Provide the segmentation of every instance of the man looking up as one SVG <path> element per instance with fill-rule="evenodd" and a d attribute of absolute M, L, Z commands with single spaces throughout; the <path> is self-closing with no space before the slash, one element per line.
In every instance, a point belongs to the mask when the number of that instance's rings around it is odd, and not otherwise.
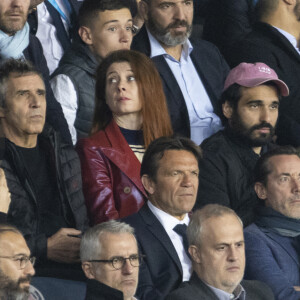
<path fill-rule="evenodd" d="M 143 52 L 153 60 L 161 76 L 167 101 L 174 132 L 186 137 L 190 137 L 195 142 L 199 144 L 205 139 L 222 128 L 221 122 L 216 113 L 219 101 L 227 74 L 229 70 L 227 64 L 216 47 L 206 41 L 202 41 L 191 43 L 188 39 L 192 31 L 193 11 L 193 0 L 142 0 L 139 4 L 141 16 L 145 19 L 145 25 L 135 37 L 132 44 L 132 49 Z"/>
<path fill-rule="evenodd" d="M 51 83 L 55 96 L 61 104 L 72 136 L 73 143 L 75 144 L 77 139 L 88 136 L 91 129 L 94 110 L 95 86 L 95 74 L 98 65 L 104 57 L 114 50 L 129 49 L 132 41 L 132 17 L 130 11 L 130 3 L 126 0 L 85 0 L 82 5 L 79 11 L 79 32 L 80 40 L 74 41 L 71 49 L 65 53 L 58 68 L 53 75 Z"/>
<path fill-rule="evenodd" d="M 133 300 L 136 290 L 138 282 L 139 267 L 142 261 L 142 257 L 138 252 L 137 242 L 134 236 L 134 228 L 124 223 L 113 220 L 99 224 L 90 229 L 85 233 L 81 242 L 80 251 L 80 255 L 82 263 L 82 267 L 88 280 L 87 285 L 86 300 Z"/>
<path fill-rule="evenodd" d="M 199 189 L 196 208 L 201 207 L 209 203 L 218 203 L 232 208 L 242 220 L 245 226 L 253 222 L 253 209 L 259 201 L 253 189 L 253 169 L 260 155 L 270 149 L 278 114 L 279 101 L 282 96 L 287 96 L 289 92 L 285 83 L 279 80 L 275 72 L 265 64 L 259 63 L 252 64 L 242 63 L 230 71 L 225 83 L 224 92 L 222 96 L 222 106 L 225 129 L 210 137 L 201 144 L 205 158 L 200 165 Z"/>
<path fill-rule="evenodd" d="M 43 76 L 47 92 L 47 122 L 52 125 L 55 129 L 61 133 L 65 141 L 70 142 L 70 135 L 61 107 L 54 97 L 54 96 L 49 83 L 49 72 L 41 45 L 37 38 L 29 33 L 29 26 L 26 22 L 30 4 L 30 0 L 0 0 L 0 63 L 9 58 L 24 58 L 32 62 Z"/>
<path fill-rule="evenodd" d="M 262 156 L 257 163 L 255 170 L 255 190 L 258 196 L 261 200 L 261 205 L 257 207 L 255 223 L 245 228 L 246 256 L 246 267 L 245 278 L 261 280 L 269 285 L 272 289 L 277 299 L 282 300 L 296 300 L 300 298 L 300 277 L 299 273 L 300 235 L 300 152 L 291 146 L 285 146 L 276 148 Z"/>
<path fill-rule="evenodd" d="M 236 299 L 251 300 L 270 300 L 274 299 L 273 295 L 269 287 L 260 282 L 254 281 L 242 281 L 245 267 L 245 249 L 242 222 L 232 209 L 216 204 L 211 204 L 197 211 L 192 215 L 190 223 L 187 230 L 189 245 L 189 251 L 192 261 L 194 271 L 190 280 L 184 283 L 167 297 L 167 300 L 190 300 L 199 299 L 222 300 Z"/>
<path fill-rule="evenodd" d="M 80 240 L 77 236 L 86 228 L 87 222 L 86 211 L 81 186 L 81 178 L 80 163 L 76 153 L 72 146 L 65 143 L 61 140 L 60 135 L 49 126 L 45 126 L 46 98 L 45 86 L 42 77 L 29 62 L 21 60 L 9 60 L 0 67 L 0 118 L 5 138 L 5 151 L 2 163 L 11 197 L 11 201 L 7 216 L 7 221 L 15 225 L 23 234 L 33 255 L 37 257 L 36 275 L 74 279 L 84 278 L 79 265 L 79 250 Z"/>
<path fill-rule="evenodd" d="M 145 262 L 141 267 L 137 295 L 139 299 L 164 299 L 169 292 L 178 287 L 181 282 L 189 280 L 191 272 L 191 262 L 187 252 L 186 228 L 189 222 L 188 214 L 192 209 L 195 203 L 197 193 L 199 168 L 198 161 L 201 157 L 201 149 L 187 138 L 172 138 L 162 137 L 151 143 L 145 152 L 141 167 L 141 179 L 149 198 L 148 202 L 141 208 L 139 212 L 125 219 L 135 230 L 141 253 L 146 255 Z"/>

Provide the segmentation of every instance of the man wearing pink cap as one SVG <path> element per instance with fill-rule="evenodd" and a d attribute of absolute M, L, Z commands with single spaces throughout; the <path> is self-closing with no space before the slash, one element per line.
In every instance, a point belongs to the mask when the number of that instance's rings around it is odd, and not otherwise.
<path fill-rule="evenodd" d="M 282 96 L 288 96 L 289 92 L 288 88 L 284 82 L 280 80 L 274 70 L 262 63 L 249 64 L 243 63 L 231 70 L 226 80 L 221 102 L 223 115 L 222 120 L 225 128 L 204 141 L 201 145 L 204 155 L 203 163 L 201 161 L 198 195 L 195 209 L 210 203 L 217 203 L 230 207 L 236 212 L 246 225 L 252 223 L 254 214 L 253 210 L 257 203 L 258 199 L 253 188 L 253 170 L 256 162 L 261 154 L 272 148 L 272 142 L 278 115 L 279 101 Z"/>

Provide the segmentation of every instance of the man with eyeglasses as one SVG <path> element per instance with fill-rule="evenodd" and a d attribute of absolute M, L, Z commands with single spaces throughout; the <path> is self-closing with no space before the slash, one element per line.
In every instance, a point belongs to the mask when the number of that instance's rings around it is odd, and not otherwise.
<path fill-rule="evenodd" d="M 138 252 L 137 242 L 134 235 L 134 229 L 129 225 L 125 223 L 112 220 L 107 222 L 99 224 L 87 230 L 82 239 L 80 249 L 80 254 L 83 271 L 88 279 L 87 282 L 86 300 L 103 300 L 107 299 L 114 300 L 133 300 L 136 290 L 138 282 L 139 267 L 142 261 L 142 257 Z"/>
<path fill-rule="evenodd" d="M 33 267 L 35 262 L 35 257 L 30 257 L 30 251 L 23 236 L 17 229 L 12 226 L 6 225 L 0 225 L 0 299 L 6 300 L 9 299 L 11 300 L 44 299 L 40 292 L 30 285 L 31 278 L 36 273 Z"/>

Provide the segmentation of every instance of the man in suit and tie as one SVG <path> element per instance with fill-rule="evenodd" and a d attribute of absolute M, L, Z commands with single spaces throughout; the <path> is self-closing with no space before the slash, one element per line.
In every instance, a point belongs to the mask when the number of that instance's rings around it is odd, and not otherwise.
<path fill-rule="evenodd" d="M 189 37 L 192 31 L 193 11 L 193 0 L 143 0 L 139 3 L 140 13 L 145 20 L 145 24 L 133 40 L 132 49 L 142 52 L 151 58 L 155 64 L 161 76 L 174 132 L 192 139 L 195 143 L 199 144 L 205 139 L 222 128 L 221 121 L 216 114 L 225 79 L 229 70 L 227 64 L 217 48 L 211 44 L 205 41 L 190 42 Z"/>
<path fill-rule="evenodd" d="M 245 278 L 250 279 L 255 279 L 263 281 L 271 287 L 275 295 L 276 299 L 284 299 L 295 300 L 300 298 L 299 253 L 300 255 L 300 195 L 300 151 L 290 146 L 276 148 L 262 156 L 256 165 L 255 174 L 255 190 L 262 203 L 258 208 L 256 213 L 257 217 L 254 223 L 245 229 L 246 257 L 246 267 Z"/>
<path fill-rule="evenodd" d="M 257 281 L 242 281 L 245 267 L 245 252 L 243 230 L 243 225 L 241 220 L 232 209 L 216 204 L 210 204 L 197 211 L 192 216 L 187 231 L 188 240 L 190 245 L 189 250 L 193 266 L 193 273 L 190 280 L 184 283 L 176 290 L 169 295 L 165 300 L 190 300 L 199 299 L 222 300 L 226 299 L 253 300 L 270 300 L 274 299 L 272 292 L 269 287 L 262 283 Z"/>
<path fill-rule="evenodd" d="M 178 287 L 181 282 L 189 279 L 191 272 L 191 262 L 187 252 L 186 226 L 190 223 L 188 214 L 193 207 L 196 199 L 198 184 L 198 176 L 199 172 L 198 161 L 201 157 L 201 149 L 187 138 L 171 138 L 163 137 L 154 141 L 146 150 L 141 167 L 141 180 L 150 199 L 139 212 L 125 219 L 125 221 L 135 228 L 136 235 L 141 253 L 146 255 L 145 263 L 141 265 L 137 295 L 138 299 L 163 299 L 169 292 Z"/>

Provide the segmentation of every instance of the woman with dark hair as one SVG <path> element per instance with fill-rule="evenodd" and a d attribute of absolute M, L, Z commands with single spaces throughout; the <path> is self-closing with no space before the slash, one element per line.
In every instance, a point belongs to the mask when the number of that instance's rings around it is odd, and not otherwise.
<path fill-rule="evenodd" d="M 160 77 L 152 61 L 143 54 L 135 51 L 125 50 L 120 50 L 112 53 L 103 60 L 97 71 L 95 109 L 91 137 L 78 141 L 77 148 L 81 161 L 83 184 L 83 189 L 91 225 L 113 219 L 123 218 L 136 212 L 143 206 L 147 197 L 140 179 L 140 173 L 141 161 L 146 148 L 153 140 L 159 137 L 172 135 L 172 129 Z"/>

